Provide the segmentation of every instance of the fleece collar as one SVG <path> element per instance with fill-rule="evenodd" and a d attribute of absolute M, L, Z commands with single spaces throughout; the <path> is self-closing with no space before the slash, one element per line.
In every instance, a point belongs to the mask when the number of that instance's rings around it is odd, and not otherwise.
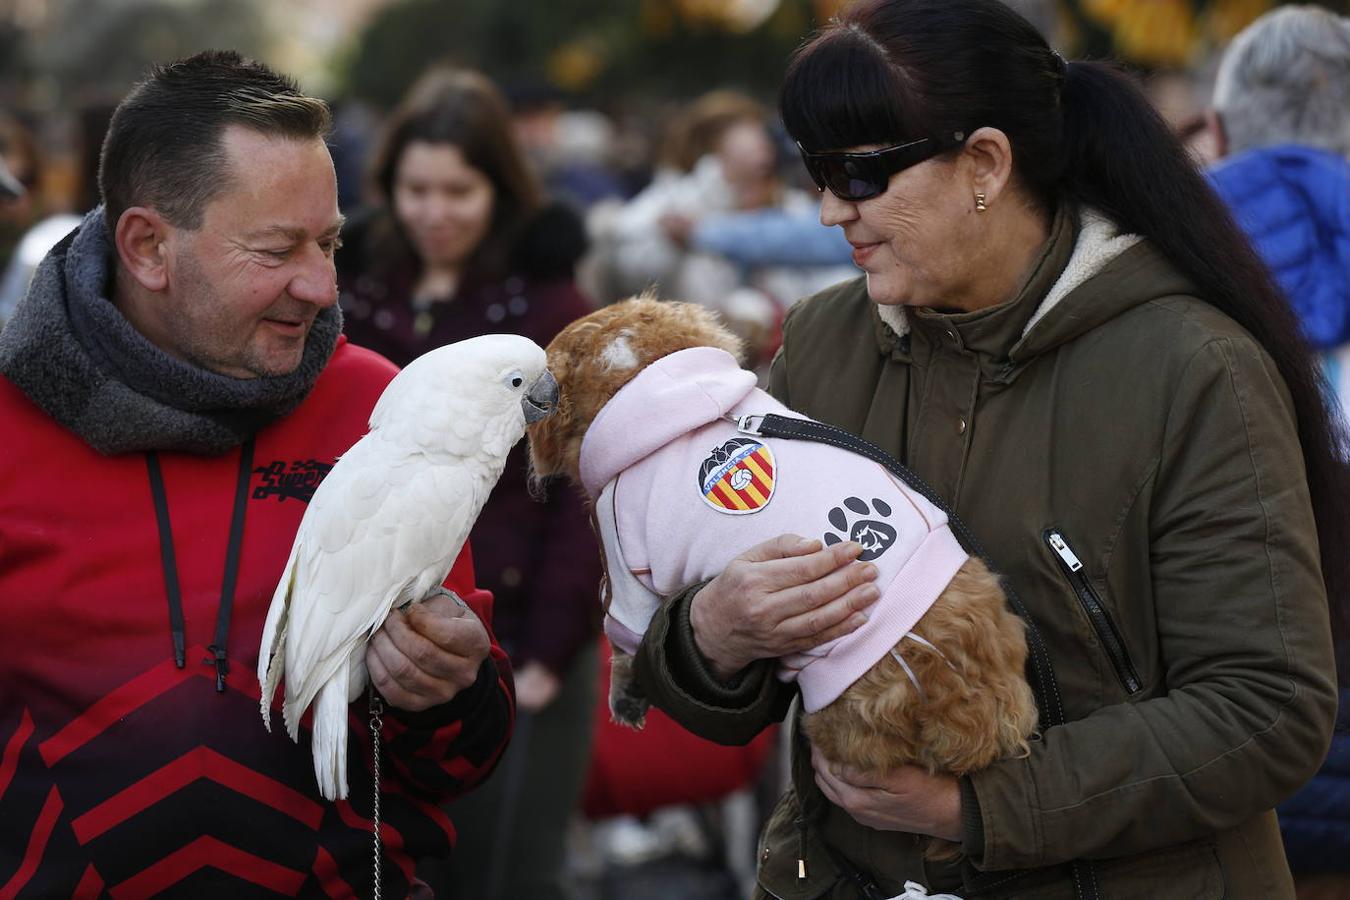
<path fill-rule="evenodd" d="M 54 248 L 39 266 L 28 293 L 0 335 L 0 372 L 54 419 L 104 455 L 150 450 L 221 454 L 237 446 L 265 426 L 293 411 L 306 397 L 333 354 L 342 326 L 337 306 L 322 310 L 310 331 L 300 367 L 290 375 L 242 380 L 214 373 L 166 354 L 137 331 L 108 298 L 112 288 L 114 252 L 100 206 L 86 216 L 79 228 Z"/>
<path fill-rule="evenodd" d="M 1083 208 L 1076 217 L 1062 206 L 1052 225 L 1050 237 L 1026 282 L 1013 301 L 973 313 L 949 314 L 918 312 L 917 317 L 944 326 L 951 324 L 964 333 L 969 325 L 974 330 L 985 330 L 998 319 L 1026 318 L 1007 338 L 1004 346 L 989 355 L 1002 357 L 1010 354 L 1009 349 L 1040 345 L 1032 331 L 1078 288 L 1099 274 L 1111 263 L 1142 240 L 1139 235 L 1124 232 L 1108 218 L 1091 208 Z M 900 306 L 875 306 L 877 316 L 891 335 L 904 336 L 912 330 L 911 314 Z M 883 352 L 893 349 L 883 344 Z"/>

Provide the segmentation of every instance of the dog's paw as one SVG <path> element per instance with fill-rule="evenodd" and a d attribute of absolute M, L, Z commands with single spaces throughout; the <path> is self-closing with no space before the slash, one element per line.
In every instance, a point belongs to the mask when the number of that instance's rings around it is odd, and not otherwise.
<path fill-rule="evenodd" d="M 622 654 L 616 654 L 613 661 L 608 699 L 612 722 L 640 730 L 644 727 L 646 715 L 650 705 L 646 696 L 637 686 L 631 675 L 632 657 Z"/>
<path fill-rule="evenodd" d="M 824 532 L 823 541 L 827 546 L 837 544 L 847 539 L 859 543 L 863 548 L 859 561 L 870 561 L 879 557 L 894 544 L 898 533 L 891 525 L 870 517 L 889 518 L 892 512 L 891 507 L 883 500 L 874 498 L 870 506 L 859 497 L 847 497 L 842 504 L 829 510 L 828 517 L 831 526 L 847 536 L 843 537 L 831 531 Z M 850 513 L 858 517 L 850 524 Z"/>
<path fill-rule="evenodd" d="M 629 694 L 624 694 L 610 697 L 611 721 L 641 731 L 645 726 L 645 718 L 650 705 L 645 698 Z"/>

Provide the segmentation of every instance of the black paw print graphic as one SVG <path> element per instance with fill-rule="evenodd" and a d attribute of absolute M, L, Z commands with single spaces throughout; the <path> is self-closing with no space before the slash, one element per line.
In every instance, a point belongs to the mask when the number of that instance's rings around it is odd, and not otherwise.
<path fill-rule="evenodd" d="M 858 560 L 868 561 L 878 558 L 895 542 L 897 534 L 894 528 L 883 522 L 868 518 L 859 519 L 849 526 L 849 515 L 844 508 L 860 517 L 874 515 L 887 519 L 892 513 L 890 506 L 882 500 L 874 498 L 870 506 L 860 498 L 850 497 L 843 501 L 842 507 L 833 507 L 828 514 L 829 523 L 835 528 L 848 535 L 848 539 L 858 542 L 864 549 Z M 823 538 L 825 545 L 834 545 L 846 539 L 832 532 L 826 532 Z"/>

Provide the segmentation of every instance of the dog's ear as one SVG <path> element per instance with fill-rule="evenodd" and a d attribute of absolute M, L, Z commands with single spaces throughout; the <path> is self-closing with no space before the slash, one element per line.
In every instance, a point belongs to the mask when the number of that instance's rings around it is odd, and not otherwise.
<path fill-rule="evenodd" d="M 909 645 L 904 654 L 928 696 L 928 712 L 921 745 L 938 766 L 959 776 L 986 767 L 999 758 L 1025 755 L 1028 751 L 1026 739 L 1036 726 L 1037 712 L 1034 697 L 1024 676 L 1027 653 L 1023 622 L 1007 608 L 1004 594 L 996 578 L 978 558 L 970 558 L 914 629 L 938 649 Z"/>
<path fill-rule="evenodd" d="M 898 664 L 888 655 L 847 688 L 837 700 L 804 718 L 803 731 L 812 744 L 831 761 L 866 771 L 883 771 L 918 762 L 921 755 L 923 700 Z"/>
<path fill-rule="evenodd" d="M 969 559 L 913 630 L 933 646 L 903 639 L 893 649 L 904 658 L 908 671 L 889 654 L 876 663 L 835 702 L 805 718 L 805 732 L 828 758 L 864 769 L 887 769 L 908 763 L 960 775 L 985 767 L 997 759 L 1027 754 L 1027 738 L 1036 725 L 1036 703 L 1024 675 L 1026 647 L 1022 621 L 1009 611 L 998 580 L 979 559 Z"/>

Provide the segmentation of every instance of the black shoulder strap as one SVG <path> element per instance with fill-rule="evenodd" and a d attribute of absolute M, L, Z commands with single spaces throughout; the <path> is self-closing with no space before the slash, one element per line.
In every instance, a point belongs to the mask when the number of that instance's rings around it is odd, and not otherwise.
<path fill-rule="evenodd" d="M 988 560 L 974 536 L 941 496 L 913 472 L 880 448 L 842 429 L 811 420 L 769 414 L 742 417 L 736 421 L 738 428 L 748 434 L 776 438 L 809 440 L 831 445 L 862 456 L 881 465 L 947 515 L 950 526 L 958 541 L 968 554 Z M 1003 584 L 1009 605 L 1024 622 L 1032 673 L 1032 686 L 1037 699 L 1042 727 L 1064 724 L 1064 711 L 1057 681 L 1045 642 L 1034 620 L 1006 579 Z M 1078 900 L 1096 900 L 1100 897 L 1091 863 L 1077 859 L 1071 865 Z M 1000 882 L 1007 880 L 1008 873 L 996 873 L 992 880 Z"/>

